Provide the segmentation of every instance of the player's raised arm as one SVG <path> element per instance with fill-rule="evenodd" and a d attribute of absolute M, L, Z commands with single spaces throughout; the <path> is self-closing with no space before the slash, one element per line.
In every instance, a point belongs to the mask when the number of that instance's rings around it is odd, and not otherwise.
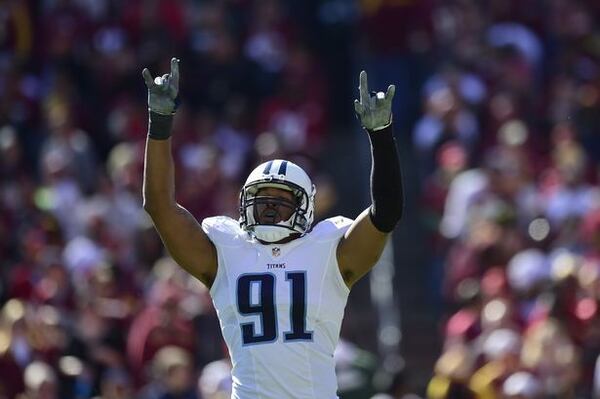
<path fill-rule="evenodd" d="M 205 234 L 200 225 L 190 213 L 176 202 L 175 195 L 174 166 L 171 150 L 171 127 L 176 107 L 179 79 L 179 59 L 172 58 L 170 73 L 154 79 L 146 67 L 142 72 L 148 91 L 149 126 L 145 154 L 145 162 L 143 184 L 143 206 L 150 216 L 167 249 L 178 264 L 209 287 L 212 285 L 217 269 L 217 260 L 215 247 Z"/>
<path fill-rule="evenodd" d="M 355 110 L 370 139 L 372 156 L 371 183 L 371 193 L 372 205 L 359 215 L 348 230 L 338 246 L 337 255 L 340 270 L 347 285 L 351 286 L 374 266 L 383 251 L 387 238 L 401 217 L 403 208 L 403 192 L 399 159 L 395 141 L 393 134 L 391 105 L 395 90 L 393 85 L 389 86 L 386 93 L 380 92 L 374 95 L 369 94 L 366 71 L 361 71 L 360 76 L 359 91 L 360 99 L 354 102 Z"/>

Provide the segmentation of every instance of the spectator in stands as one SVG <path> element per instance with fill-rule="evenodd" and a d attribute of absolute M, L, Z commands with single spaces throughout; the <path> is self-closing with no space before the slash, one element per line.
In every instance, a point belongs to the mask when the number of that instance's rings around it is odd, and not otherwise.
<path fill-rule="evenodd" d="M 190 353 L 180 348 L 173 346 L 166 346 L 159 350 L 155 355 L 152 361 L 152 372 L 153 376 L 152 381 L 141 390 L 140 399 L 199 399 L 196 394 L 192 376 L 193 368 L 192 359 Z"/>
<path fill-rule="evenodd" d="M 24 374 L 25 385 L 26 389 L 22 394 L 18 396 L 18 399 L 58 399 L 59 397 L 58 393 L 57 378 L 55 371 L 46 363 L 39 361 L 34 361 L 26 367 Z"/>

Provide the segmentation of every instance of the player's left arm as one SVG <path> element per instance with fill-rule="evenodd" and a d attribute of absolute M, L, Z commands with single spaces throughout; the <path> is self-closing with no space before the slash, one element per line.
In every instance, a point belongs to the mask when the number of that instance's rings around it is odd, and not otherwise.
<path fill-rule="evenodd" d="M 402 216 L 403 206 L 403 191 L 399 157 L 393 133 L 391 105 L 395 89 L 394 85 L 389 86 L 386 93 L 380 92 L 372 96 L 368 90 L 366 71 L 361 71 L 359 84 L 360 101 L 355 100 L 355 109 L 363 127 L 367 132 L 370 140 L 372 157 L 371 182 L 371 193 L 372 205 L 359 215 L 347 231 L 337 247 L 337 258 L 340 270 L 346 284 L 350 287 L 372 268 L 380 257 L 388 237 Z"/>

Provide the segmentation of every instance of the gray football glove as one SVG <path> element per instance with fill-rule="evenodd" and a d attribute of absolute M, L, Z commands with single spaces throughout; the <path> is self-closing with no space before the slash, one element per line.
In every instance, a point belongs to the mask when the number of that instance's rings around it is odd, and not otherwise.
<path fill-rule="evenodd" d="M 368 130 L 373 131 L 381 130 L 389 126 L 392 122 L 392 110 L 391 112 L 392 101 L 395 91 L 395 85 L 389 85 L 386 93 L 379 92 L 372 96 L 368 91 L 367 74 L 364 70 L 360 72 L 359 83 L 359 87 L 360 101 L 355 99 L 354 104 L 355 110 L 363 127 Z"/>
<path fill-rule="evenodd" d="M 143 77 L 148 90 L 148 107 L 150 111 L 164 115 L 174 115 L 177 106 L 176 101 L 178 93 L 179 75 L 179 58 L 171 58 L 171 70 L 169 74 L 165 74 L 161 77 L 152 78 L 150 71 L 146 67 L 142 72 Z"/>

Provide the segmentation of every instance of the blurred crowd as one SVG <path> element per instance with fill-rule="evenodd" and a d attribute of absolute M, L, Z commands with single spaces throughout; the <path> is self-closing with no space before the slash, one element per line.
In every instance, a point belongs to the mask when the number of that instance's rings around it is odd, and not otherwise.
<path fill-rule="evenodd" d="M 199 219 L 219 213 L 237 217 L 239 188 L 251 166 L 267 158 L 284 157 L 304 166 L 318 185 L 317 215 L 327 215 L 336 205 L 336 186 L 320 171 L 319 160 L 338 155 L 324 149 L 333 131 L 351 127 L 353 55 L 369 64 L 369 79 L 397 85 L 395 117 L 401 135 L 410 125 L 413 148 L 409 155 L 420 187 L 419 210 L 427 236 L 428 297 L 441 319 L 442 350 L 424 395 L 430 398 L 600 398 L 600 164 L 600 3 L 593 0 L 427 0 L 295 1 L 275 0 L 7 0 L 0 3 L 0 349 L 0 398 L 228 399 L 230 366 L 207 289 L 172 264 L 140 203 L 147 109 L 141 70 L 146 65 L 154 75 L 168 72 L 170 56 L 180 57 L 182 104 L 175 120 L 173 139 L 179 201 Z M 336 354 L 341 398 L 365 399 L 379 391 L 377 398 L 399 398 L 407 392 L 406 375 L 381 376 L 377 357 L 343 338 Z M 425 81 L 404 74 L 427 75 Z"/>
<path fill-rule="evenodd" d="M 434 31 L 442 47 L 442 60 L 422 87 L 423 113 L 414 125 L 412 138 L 421 176 L 421 210 L 431 252 L 429 282 L 441 319 L 442 351 L 426 391 L 429 398 L 537 398 L 600 398 L 600 175 L 600 2 L 556 0 L 550 1 L 455 1 L 441 2 L 434 15 Z"/>

